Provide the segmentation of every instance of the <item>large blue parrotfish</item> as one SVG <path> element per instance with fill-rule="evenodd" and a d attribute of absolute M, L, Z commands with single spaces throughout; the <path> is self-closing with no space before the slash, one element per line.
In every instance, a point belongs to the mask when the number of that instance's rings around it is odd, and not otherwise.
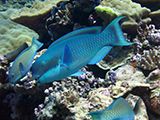
<path fill-rule="evenodd" d="M 33 37 L 32 40 L 31 46 L 23 50 L 16 58 L 13 63 L 11 68 L 9 72 L 9 82 L 13 82 L 14 83 L 20 79 L 25 76 L 30 69 L 32 65 L 33 59 L 34 61 L 34 56 L 36 55 L 37 51 L 37 50 L 44 44 L 40 42 Z"/>
<path fill-rule="evenodd" d="M 93 119 L 94 120 L 134 120 L 135 114 L 131 106 L 130 105 L 124 98 L 120 97 L 118 98 L 108 107 L 105 110 L 101 111 L 97 111 L 89 113 L 86 115 L 91 115 Z"/>
<path fill-rule="evenodd" d="M 73 76 L 78 75 L 84 73 L 80 71 L 77 71 L 88 64 L 90 65 L 95 64 L 101 61 L 111 49 L 113 45 L 123 46 L 127 46 L 133 44 L 126 41 L 123 35 L 123 33 L 119 24 L 119 22 L 124 16 L 114 19 L 101 33 L 101 27 L 91 27 L 78 30 L 72 32 L 60 38 L 56 41 L 51 44 L 46 52 L 36 60 L 31 69 L 34 77 L 39 77 L 38 81 L 42 83 L 46 83 L 65 78 L 69 76 Z"/>

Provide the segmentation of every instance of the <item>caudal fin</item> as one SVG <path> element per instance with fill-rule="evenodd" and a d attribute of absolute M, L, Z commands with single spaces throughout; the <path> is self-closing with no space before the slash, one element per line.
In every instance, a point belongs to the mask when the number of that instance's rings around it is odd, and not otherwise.
<path fill-rule="evenodd" d="M 119 120 L 134 120 L 134 118 L 135 114 L 134 114 L 133 110 L 127 101 L 121 97 L 120 97 L 116 99 L 109 107 L 102 111 L 97 111 L 89 113 L 86 115 L 91 115 L 93 119 L 94 120 L 114 120 L 112 119 Z"/>
<path fill-rule="evenodd" d="M 113 45 L 122 46 L 126 46 L 134 44 L 134 43 L 127 42 L 124 37 L 123 33 L 119 24 L 119 21 L 127 16 L 122 16 L 120 17 L 119 17 L 113 20 L 102 32 L 105 32 L 103 33 L 109 34 L 109 38 L 111 43 L 109 44 Z"/>
<path fill-rule="evenodd" d="M 31 45 L 33 46 L 34 44 L 37 48 L 38 50 L 41 46 L 42 48 L 43 43 L 40 42 L 33 36 Z"/>

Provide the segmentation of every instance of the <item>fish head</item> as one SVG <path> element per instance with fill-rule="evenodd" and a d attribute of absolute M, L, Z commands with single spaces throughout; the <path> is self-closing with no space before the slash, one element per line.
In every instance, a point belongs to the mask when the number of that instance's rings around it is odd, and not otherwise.
<path fill-rule="evenodd" d="M 57 80 L 59 80 L 60 68 L 61 70 L 60 66 L 60 62 L 58 62 L 57 66 L 52 68 L 51 68 L 42 75 L 38 80 L 38 82 L 43 83 L 47 83 Z"/>
<path fill-rule="evenodd" d="M 15 83 L 15 82 L 21 78 L 21 73 L 18 71 L 12 71 L 14 72 L 10 72 L 8 78 L 9 76 L 9 82 Z"/>
<path fill-rule="evenodd" d="M 39 77 L 43 75 L 44 73 L 53 68 L 57 68 L 56 67 L 58 63 L 59 58 L 55 57 L 51 58 L 50 56 L 50 58 L 46 57 L 45 59 L 41 59 L 41 58 L 36 60 L 33 64 L 31 69 L 33 77 L 34 76 L 35 77 Z"/>

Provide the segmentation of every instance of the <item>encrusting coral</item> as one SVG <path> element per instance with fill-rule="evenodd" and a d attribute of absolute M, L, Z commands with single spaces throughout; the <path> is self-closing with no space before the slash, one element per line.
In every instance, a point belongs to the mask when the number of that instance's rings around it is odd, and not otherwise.
<path fill-rule="evenodd" d="M 134 53 L 133 54 L 134 49 L 131 47 L 124 49 L 122 48 L 124 47 L 120 47 L 116 46 L 117 47 L 113 47 L 109 53 L 98 63 L 96 65 L 102 69 L 105 70 L 115 69 L 125 64 L 128 59 L 132 57 Z M 119 54 L 120 53 L 122 54 Z"/>
<path fill-rule="evenodd" d="M 3 55 L 18 48 L 24 43 L 26 42 L 29 46 L 31 45 L 31 41 L 33 36 L 35 36 L 35 38 L 38 38 L 39 37 L 38 34 L 28 28 L 21 25 L 13 22 L 9 19 L 10 15 L 14 13 L 17 10 L 11 9 L 8 10 L 3 12 L 0 12 L 0 25 L 1 23 L 0 32 L 0 42 L 1 40 L 0 44 L 1 48 L 0 49 L 0 55 Z"/>
<path fill-rule="evenodd" d="M 0 11 L 4 11 L 11 8 L 16 8 L 14 9 L 25 7 L 23 6 L 31 7 L 31 5 L 32 5 L 34 1 L 32 0 L 1 0 L 0 3 Z"/>
<path fill-rule="evenodd" d="M 148 17 L 150 12 L 150 9 L 148 9 L 145 7 L 141 7 L 141 5 L 137 3 L 133 2 L 130 0 L 103 0 L 100 4 L 100 5 L 112 8 L 114 11 L 114 12 L 118 13 L 119 16 L 124 16 L 124 15 L 128 17 L 123 21 L 122 25 L 122 29 L 127 31 L 127 32 L 132 30 L 132 32 L 136 30 L 139 25 L 138 21 L 139 22 L 142 22 L 144 24 L 151 22 L 151 19 Z M 131 28 L 133 29 L 130 29 Z"/>
<path fill-rule="evenodd" d="M 104 26 L 106 26 L 114 19 L 119 16 L 116 12 L 115 12 L 109 7 L 98 5 L 100 6 L 98 6 L 94 8 L 96 13 L 99 15 L 97 16 L 100 16 L 104 21 Z"/>

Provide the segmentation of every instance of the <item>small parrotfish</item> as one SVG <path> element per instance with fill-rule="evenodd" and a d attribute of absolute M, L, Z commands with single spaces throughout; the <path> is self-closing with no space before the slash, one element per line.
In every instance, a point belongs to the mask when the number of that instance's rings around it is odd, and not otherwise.
<path fill-rule="evenodd" d="M 78 70 L 88 64 L 91 65 L 95 64 L 101 61 L 111 49 L 113 45 L 122 46 L 127 46 L 133 44 L 126 41 L 123 35 L 123 33 L 119 24 L 120 20 L 126 16 L 122 16 L 115 19 L 101 32 L 101 27 L 90 27 L 74 31 L 60 38 L 51 44 L 46 52 L 37 59 L 34 63 L 31 69 L 33 77 L 39 77 L 38 81 L 41 83 L 46 83 L 65 78 L 69 76 L 74 76 L 82 74 L 84 72 L 78 71 Z"/>
<path fill-rule="evenodd" d="M 91 115 L 93 120 L 134 120 L 135 115 L 133 110 L 129 103 L 124 99 L 124 98 L 120 97 L 118 98 L 112 103 L 111 104 L 111 105 L 104 110 L 102 111 L 96 111 L 88 113 L 87 115 Z"/>
<path fill-rule="evenodd" d="M 33 37 L 32 40 L 31 46 L 29 47 L 28 47 L 21 52 L 16 58 L 13 63 L 11 68 L 9 72 L 9 82 L 13 82 L 14 83 L 20 79 L 21 78 L 25 76 L 30 69 L 30 68 L 32 65 L 33 59 L 34 61 L 34 56 L 36 55 L 37 51 L 37 50 L 44 44 L 40 42 Z"/>

